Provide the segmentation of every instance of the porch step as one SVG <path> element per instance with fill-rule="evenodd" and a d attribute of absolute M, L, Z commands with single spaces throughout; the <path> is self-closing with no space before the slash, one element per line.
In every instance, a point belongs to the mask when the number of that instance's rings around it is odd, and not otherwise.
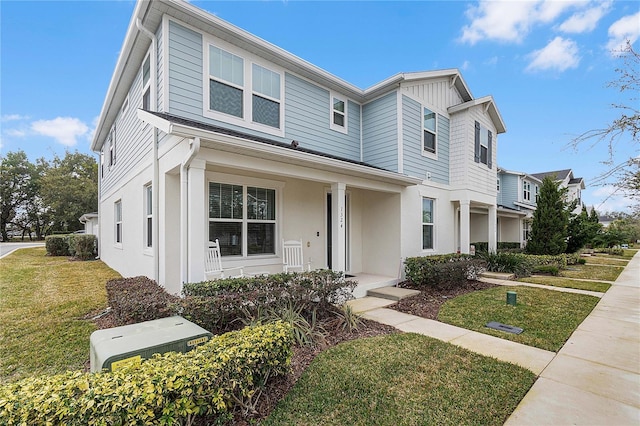
<path fill-rule="evenodd" d="M 395 301 L 414 296 L 420 294 L 420 291 L 395 287 L 383 287 L 379 288 L 373 289 L 367 291 L 367 296 L 385 299 Z"/>
<path fill-rule="evenodd" d="M 503 280 L 514 280 L 515 278 L 515 274 L 511 273 L 507 273 L 493 272 L 486 271 L 486 272 L 481 273 L 481 277 L 488 278 L 498 279 Z"/>

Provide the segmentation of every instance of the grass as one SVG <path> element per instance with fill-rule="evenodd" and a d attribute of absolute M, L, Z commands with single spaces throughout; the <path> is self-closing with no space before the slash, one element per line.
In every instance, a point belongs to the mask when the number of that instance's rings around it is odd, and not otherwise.
<path fill-rule="evenodd" d="M 588 265 L 570 265 L 567 269 L 561 270 L 559 275 L 562 277 L 594 280 L 615 281 L 624 268 L 624 265 L 619 266 L 601 265 Z"/>
<path fill-rule="evenodd" d="M 506 287 L 501 286 L 463 295 L 448 301 L 442 306 L 438 316 L 439 321 L 535 347 L 555 352 L 559 350 L 577 327 L 591 311 L 600 299 L 596 297 L 528 287 Z M 484 326 L 491 321 L 495 321 L 524 329 L 523 333 L 517 335 L 488 328 Z M 506 291 L 515 291 L 517 295 L 517 306 L 506 305 Z"/>
<path fill-rule="evenodd" d="M 604 265 L 619 266 L 623 266 L 623 267 L 627 265 L 629 260 L 621 258 L 598 256 L 585 257 L 586 263 L 591 264 Z"/>
<path fill-rule="evenodd" d="M 569 278 L 548 276 L 528 277 L 516 279 L 520 282 L 539 284 L 557 287 L 569 288 L 601 292 L 606 292 L 611 286 L 611 284 L 593 281 L 581 281 Z"/>
<path fill-rule="evenodd" d="M 81 318 L 88 313 L 105 307 L 107 303 L 105 285 L 106 281 L 120 276 L 100 261 L 79 262 L 70 260 L 66 257 L 46 257 L 44 247 L 19 250 L 0 260 L 0 365 L 0 383 L 17 380 L 32 375 L 53 374 L 71 370 L 83 369 L 89 353 L 89 335 L 96 329 L 92 323 Z"/>
<path fill-rule="evenodd" d="M 502 425 L 535 381 L 535 375 L 524 368 L 479 355 L 466 350 L 425 336 L 408 333 L 364 339 L 343 343 L 320 354 L 312 363 L 295 386 L 265 421 L 263 425 L 393 425 Z"/>

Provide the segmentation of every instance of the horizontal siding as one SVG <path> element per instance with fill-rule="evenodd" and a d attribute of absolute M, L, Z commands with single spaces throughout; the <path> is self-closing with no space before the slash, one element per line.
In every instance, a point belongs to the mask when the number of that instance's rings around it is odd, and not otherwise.
<path fill-rule="evenodd" d="M 470 160 L 467 164 L 468 168 L 467 185 L 470 188 L 486 194 L 496 194 L 496 178 L 497 174 L 496 170 L 497 138 L 496 131 L 490 118 L 482 106 L 476 106 L 469 109 L 469 120 L 468 125 L 469 139 L 465 144 L 468 157 Z M 474 156 L 475 121 L 477 121 L 484 127 L 492 131 L 492 167 L 491 169 L 486 165 L 482 163 L 475 163 Z"/>
<path fill-rule="evenodd" d="M 162 35 L 162 25 L 160 25 L 156 33 L 157 45 L 157 61 L 156 65 L 157 75 L 157 83 L 156 87 L 157 99 L 157 111 L 163 111 L 164 106 L 163 103 L 164 102 L 163 95 L 164 97 L 163 88 L 164 80 L 163 53 L 163 49 L 164 41 Z"/>
<path fill-rule="evenodd" d="M 510 174 L 500 174 L 501 179 L 500 194 L 500 204 L 512 208 L 518 208 L 514 203 L 518 201 L 518 195 L 520 191 L 520 181 L 517 175 Z"/>
<path fill-rule="evenodd" d="M 363 105 L 363 158 L 366 163 L 388 170 L 398 172 L 398 133 L 397 116 L 398 112 L 396 91 Z"/>
<path fill-rule="evenodd" d="M 429 172 L 431 176 L 431 181 L 445 184 L 449 184 L 449 118 L 438 114 L 437 133 L 437 159 L 435 159 L 422 155 L 422 145 L 423 141 L 422 128 L 422 119 L 421 104 L 414 100 L 406 96 L 402 96 L 403 153 L 404 171 L 408 175 L 424 179 Z"/>
<path fill-rule="evenodd" d="M 169 77 L 169 112 L 187 118 L 202 121 L 203 99 L 202 75 L 203 69 L 203 43 L 201 34 L 188 29 L 172 21 L 169 21 L 169 33 L 168 37 L 169 49 L 168 67 Z"/>
<path fill-rule="evenodd" d="M 299 78 L 289 73 L 285 73 L 285 138 L 299 141 L 302 147 L 319 151 L 356 161 L 360 161 L 360 106 L 348 100 L 347 109 L 348 121 L 347 126 L 348 134 L 343 133 L 330 129 L 330 92 L 305 80 Z"/>

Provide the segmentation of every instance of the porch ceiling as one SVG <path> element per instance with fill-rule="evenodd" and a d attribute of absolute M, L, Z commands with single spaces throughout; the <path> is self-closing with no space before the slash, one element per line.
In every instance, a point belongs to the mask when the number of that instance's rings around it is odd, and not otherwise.
<path fill-rule="evenodd" d="M 201 137 L 201 146 L 218 150 L 294 165 L 372 180 L 405 187 L 419 184 L 423 180 L 379 168 L 364 163 L 348 160 L 319 152 L 302 148 L 293 143 L 288 144 L 265 138 L 239 132 L 190 120 L 164 113 L 157 113 L 139 110 L 137 115 L 140 119 L 157 127 L 162 131 L 166 133 L 187 138 Z"/>

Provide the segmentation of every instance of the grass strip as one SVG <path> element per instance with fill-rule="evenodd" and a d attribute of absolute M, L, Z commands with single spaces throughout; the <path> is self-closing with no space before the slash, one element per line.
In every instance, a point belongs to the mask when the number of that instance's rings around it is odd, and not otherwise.
<path fill-rule="evenodd" d="M 621 266 L 623 267 L 627 265 L 629 261 L 629 259 L 616 258 L 610 257 L 596 256 L 584 257 L 587 264 L 598 265 L 602 265 Z"/>
<path fill-rule="evenodd" d="M 439 321 L 531 346 L 555 352 L 559 350 L 577 327 L 592 310 L 599 301 L 597 297 L 529 287 L 504 287 L 500 286 L 459 296 L 443 304 L 438 315 Z M 525 329 L 518 335 L 488 328 L 484 325 L 493 321 Z M 517 306 L 506 305 L 506 291 L 515 291 L 517 295 Z"/>
<path fill-rule="evenodd" d="M 605 265 L 588 265 L 572 265 L 560 271 L 559 276 L 569 278 L 574 278 L 598 280 L 611 281 L 615 281 L 619 275 L 624 269 L 624 265 L 617 266 Z"/>
<path fill-rule="evenodd" d="M 600 292 L 605 293 L 611 286 L 611 284 L 593 281 L 581 281 L 569 278 L 549 276 L 543 277 L 526 277 L 517 279 L 517 281 L 521 282 L 545 285 L 557 287 L 577 289 Z"/>
<path fill-rule="evenodd" d="M 66 257 L 47 257 L 44 248 L 20 249 L 0 261 L 0 357 L 0 382 L 7 382 L 33 375 L 61 373 L 65 371 L 83 369 L 89 353 L 89 337 L 96 327 L 89 321 L 81 319 L 89 312 L 104 308 L 107 304 L 105 285 L 107 280 L 120 276 L 101 261 L 71 261 Z"/>
<path fill-rule="evenodd" d="M 455 346 L 421 335 L 409 333 L 376 337 L 343 343 L 320 354 L 312 363 L 295 386 L 265 421 L 263 425 L 375 425 L 384 426 L 437 424 L 442 425 L 502 425 L 535 381 L 535 375 L 526 369 L 477 354 Z"/>

